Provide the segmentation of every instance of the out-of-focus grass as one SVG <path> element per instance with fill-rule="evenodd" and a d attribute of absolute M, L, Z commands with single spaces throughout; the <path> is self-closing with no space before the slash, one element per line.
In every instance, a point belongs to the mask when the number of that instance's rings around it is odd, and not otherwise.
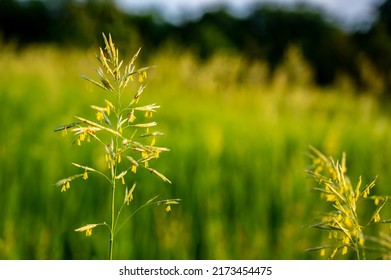
<path fill-rule="evenodd" d="M 164 196 L 183 198 L 183 202 L 168 215 L 163 208 L 147 208 L 138 213 L 120 234 L 116 254 L 119 258 L 158 259 L 312 259 L 321 257 L 304 250 L 320 243 L 321 238 L 318 233 L 301 227 L 309 224 L 322 208 L 316 195 L 309 191 L 311 182 L 304 172 L 310 160 L 305 156 L 310 144 L 335 157 L 346 151 L 350 176 L 353 180 L 361 174 L 365 183 L 379 174 L 377 191 L 388 195 L 391 181 L 388 161 L 391 151 L 391 135 L 390 116 L 386 107 L 367 94 L 353 95 L 349 88 L 339 87 L 320 90 L 309 82 L 310 72 L 295 51 L 291 52 L 271 82 L 267 82 L 267 67 L 259 62 L 246 62 L 235 56 L 220 54 L 202 63 L 189 53 L 174 53 L 166 50 L 148 57 L 149 65 L 158 65 L 149 74 L 147 87 L 143 93 L 144 103 L 157 102 L 162 108 L 155 114 L 160 128 L 166 134 L 157 142 L 172 149 L 154 166 L 169 177 L 173 184 L 166 185 L 147 173 L 138 172 L 134 204 L 142 204 L 157 192 Z M 92 144 L 89 153 L 82 152 L 76 145 L 72 145 L 72 136 L 63 137 L 53 132 L 53 128 L 73 120 L 73 115 L 92 115 L 91 101 L 102 93 L 81 79 L 80 74 L 94 75 L 95 60 L 94 53 L 71 50 L 61 50 L 50 47 L 33 47 L 20 52 L 4 47 L 0 51 L 0 114 L 2 143 L 0 149 L 0 259 L 98 259 L 106 256 L 109 245 L 101 242 L 108 239 L 105 231 L 97 229 L 90 238 L 74 232 L 75 228 L 100 218 L 105 222 L 108 205 L 109 186 L 91 177 L 88 181 L 74 182 L 69 192 L 63 193 L 52 185 L 65 174 L 79 172 L 69 163 L 76 162 L 94 165 L 99 154 Z M 391 214 L 389 209 L 384 209 L 386 216 Z"/>

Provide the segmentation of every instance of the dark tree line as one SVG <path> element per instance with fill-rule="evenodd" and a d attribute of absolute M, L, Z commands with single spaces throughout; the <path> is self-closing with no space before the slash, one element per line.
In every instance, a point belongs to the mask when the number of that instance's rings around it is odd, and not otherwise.
<path fill-rule="evenodd" d="M 201 58 L 206 58 L 217 51 L 222 50 L 238 53 L 248 59 L 265 59 L 273 70 L 282 60 L 285 52 L 290 45 L 298 46 L 314 71 L 316 82 L 321 85 L 332 84 L 340 73 L 347 75 L 361 87 L 371 86 L 363 75 L 361 70 L 363 57 L 385 84 L 381 91 L 391 96 L 391 73 L 388 68 L 391 63 L 391 0 L 386 1 L 378 7 L 379 16 L 375 23 L 366 31 L 348 32 L 327 21 L 321 13 L 304 7 L 289 10 L 265 5 L 259 6 L 245 18 L 236 18 L 223 9 L 205 14 L 197 20 L 186 22 L 178 26 L 162 20 L 156 11 L 146 15 L 136 15 L 122 11 L 111 1 L 94 1 L 90 0 L 82 2 L 73 0 L 51 1 L 32 1 L 0 0 L 0 37 L 3 42 L 13 41 L 22 47 L 27 44 L 46 42 L 84 47 L 97 43 L 102 32 L 111 32 L 118 42 L 131 42 L 134 48 L 141 46 L 148 51 L 153 51 L 168 43 L 187 48 L 192 48 Z"/>

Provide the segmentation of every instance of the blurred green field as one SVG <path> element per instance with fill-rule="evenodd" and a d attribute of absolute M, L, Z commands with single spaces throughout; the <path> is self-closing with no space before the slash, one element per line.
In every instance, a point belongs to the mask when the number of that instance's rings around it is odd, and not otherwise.
<path fill-rule="evenodd" d="M 344 150 L 347 154 L 348 172 L 354 183 L 361 174 L 365 184 L 378 175 L 376 192 L 390 195 L 391 118 L 389 105 L 367 93 L 355 93 L 349 82 L 343 80 L 333 88 L 321 89 L 311 84 L 311 72 L 293 48 L 274 76 L 270 78 L 267 67 L 261 62 L 246 62 L 236 55 L 218 54 L 202 63 L 190 53 L 165 50 L 153 55 L 143 54 L 146 65 L 158 65 L 149 72 L 148 83 L 140 104 L 158 103 L 161 107 L 154 117 L 164 135 L 157 144 L 171 148 L 152 166 L 165 174 L 174 184 L 169 185 L 141 170 L 137 175 L 138 187 L 135 194 L 134 207 L 143 203 L 156 194 L 160 194 L 160 198 L 177 197 L 183 201 L 168 215 L 161 206 L 145 208 L 137 214 L 119 235 L 114 253 L 117 259 L 319 259 L 319 253 L 305 252 L 306 248 L 320 245 L 324 237 L 320 232 L 302 227 L 310 224 L 324 208 L 317 194 L 310 191 L 313 182 L 306 176 L 305 170 L 310 162 L 306 154 L 309 144 L 338 159 Z M 48 46 L 32 47 L 19 51 L 4 45 L 0 49 L 0 117 L 1 129 L 0 166 L 0 259 L 105 259 L 108 251 L 108 233 L 103 227 L 96 229 L 90 238 L 73 230 L 88 223 L 109 221 L 109 186 L 97 178 L 72 182 L 72 188 L 64 194 L 53 185 L 57 180 L 79 172 L 70 162 L 94 165 L 102 155 L 92 143 L 85 149 L 72 144 L 73 136 L 64 137 L 52 131 L 56 126 L 74 121 L 73 115 L 94 117 L 89 105 L 99 103 L 103 93 L 79 77 L 81 73 L 95 78 L 95 51 L 63 50 Z M 391 218 L 391 208 L 383 209 L 384 218 Z"/>

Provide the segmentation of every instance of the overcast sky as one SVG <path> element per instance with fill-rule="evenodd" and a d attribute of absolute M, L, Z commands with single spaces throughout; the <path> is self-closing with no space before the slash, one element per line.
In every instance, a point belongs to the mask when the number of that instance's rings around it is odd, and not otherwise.
<path fill-rule="evenodd" d="M 213 7 L 217 5 L 225 5 L 229 7 L 232 12 L 239 14 L 245 14 L 251 4 L 258 3 L 277 3 L 287 5 L 293 5 L 301 2 L 307 3 L 322 8 L 325 12 L 346 25 L 366 22 L 372 20 L 374 16 L 374 7 L 380 3 L 384 2 L 384 0 L 170 0 L 166 1 L 160 0 L 116 0 L 122 7 L 135 11 L 144 11 L 152 6 L 162 11 L 163 15 L 172 22 L 176 22 L 188 16 L 195 17 L 204 9 Z"/>

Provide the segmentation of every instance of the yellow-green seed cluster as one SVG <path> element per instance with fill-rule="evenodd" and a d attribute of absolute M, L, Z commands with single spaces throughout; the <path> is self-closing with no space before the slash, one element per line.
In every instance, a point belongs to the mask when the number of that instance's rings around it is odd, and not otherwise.
<path fill-rule="evenodd" d="M 110 260 L 112 256 L 112 249 L 115 235 L 124 223 L 118 224 L 120 215 L 125 205 L 129 205 L 133 199 L 136 183 L 135 181 L 129 191 L 126 183 L 129 179 L 129 174 L 137 172 L 139 165 L 165 182 L 172 183 L 167 177 L 155 169 L 150 167 L 150 161 L 159 158 L 160 153 L 170 151 L 166 148 L 156 146 L 156 137 L 163 134 L 158 131 L 152 131 L 158 124 L 149 120 L 160 106 L 153 104 L 141 106 L 137 105 L 145 87 L 143 83 L 147 76 L 148 67 L 136 69 L 135 62 L 140 50 L 140 48 L 126 66 L 119 58 L 119 53 L 112 40 L 111 35 L 107 38 L 103 33 L 105 45 L 104 49 L 100 48 L 97 58 L 101 65 L 96 69 L 99 78 L 98 82 L 84 75 L 83 78 L 107 92 L 107 96 L 100 105 L 90 105 L 95 112 L 96 120 L 91 120 L 83 117 L 75 116 L 77 122 L 62 126 L 56 129 L 66 135 L 69 129 L 77 137 L 74 141 L 79 147 L 84 142 L 95 142 L 102 147 L 102 154 L 107 166 L 105 171 L 75 163 L 72 165 L 83 170 L 83 173 L 71 176 L 58 181 L 56 185 L 61 187 L 62 193 L 70 189 L 70 181 L 81 177 L 85 180 L 89 180 L 89 173 L 94 173 L 102 177 L 110 183 L 112 196 L 111 219 L 109 224 L 104 222 L 86 225 L 75 230 L 84 233 L 89 237 L 92 233 L 92 229 L 99 225 L 109 226 L 110 232 Z M 171 205 L 179 203 L 179 199 L 174 199 L 156 202 L 154 197 L 131 213 L 125 222 L 140 209 L 150 204 L 165 204 L 167 213 L 171 211 Z M 124 201 L 121 209 L 115 209 L 115 192 L 120 185 L 124 186 Z M 125 89 L 131 81 L 134 81 L 134 76 L 138 76 L 139 88 L 134 96 L 127 96 Z M 123 158 L 129 160 L 123 162 Z"/>
<path fill-rule="evenodd" d="M 321 193 L 321 197 L 328 203 L 332 205 L 334 210 L 323 214 L 319 222 L 310 227 L 328 231 L 328 239 L 334 241 L 333 245 L 327 245 L 309 249 L 310 250 L 319 250 L 322 256 L 326 254 L 326 250 L 332 250 L 328 258 L 334 258 L 339 251 L 343 255 L 347 254 L 349 250 L 353 251 L 358 259 L 365 258 L 365 244 L 367 237 L 364 233 L 365 229 L 373 222 L 377 223 L 381 222 L 380 211 L 388 200 L 388 196 L 369 196 L 372 189 L 375 185 L 375 179 L 363 188 L 361 176 L 354 187 L 347 176 L 346 157 L 344 153 L 340 162 L 335 162 L 332 158 L 328 158 L 315 148 L 311 147 L 312 167 L 307 171 L 315 180 L 320 185 L 314 189 Z M 363 225 L 358 213 L 358 201 L 372 199 L 377 207 L 371 218 L 366 224 Z"/>

